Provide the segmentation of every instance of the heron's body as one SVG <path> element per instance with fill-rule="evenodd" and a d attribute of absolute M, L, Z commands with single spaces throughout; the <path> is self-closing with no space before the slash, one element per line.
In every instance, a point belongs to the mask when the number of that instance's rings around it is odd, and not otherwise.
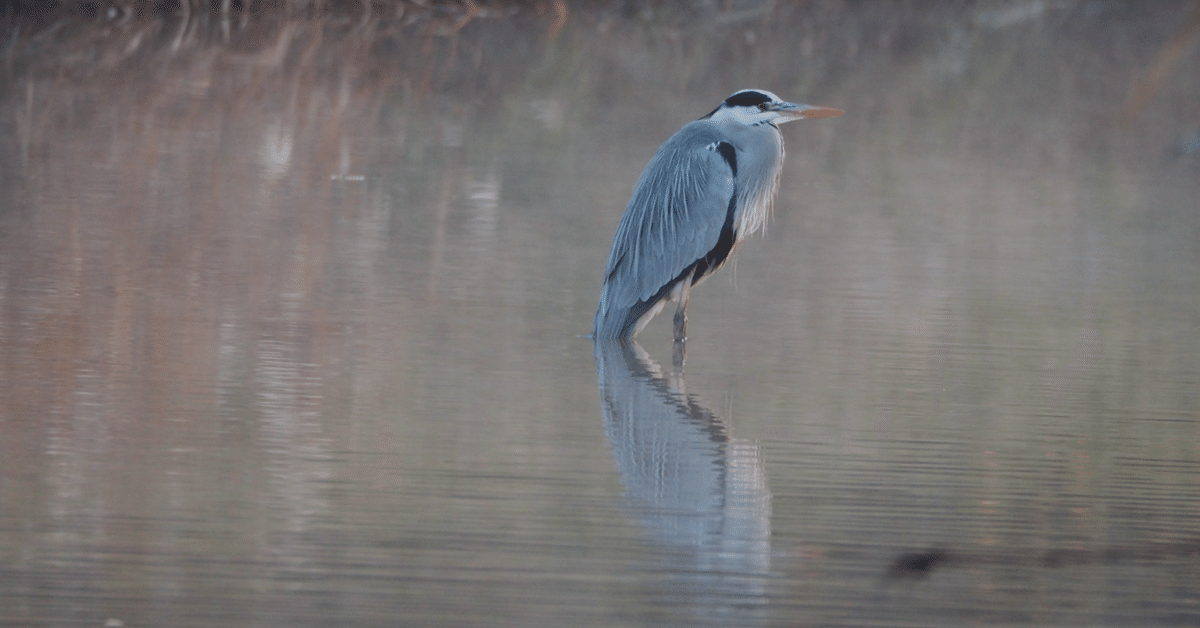
<path fill-rule="evenodd" d="M 739 243 L 762 228 L 770 214 L 784 160 L 783 139 L 775 123 L 801 117 L 826 117 L 840 114 L 840 110 L 787 103 L 762 90 L 743 90 L 731 96 L 707 117 L 688 124 L 662 145 L 644 170 L 617 229 L 606 268 L 594 330 L 594 338 L 628 338 L 634 336 L 671 301 L 680 304 L 675 319 L 675 340 L 684 340 L 686 309 L 690 289 L 726 262 Z"/>

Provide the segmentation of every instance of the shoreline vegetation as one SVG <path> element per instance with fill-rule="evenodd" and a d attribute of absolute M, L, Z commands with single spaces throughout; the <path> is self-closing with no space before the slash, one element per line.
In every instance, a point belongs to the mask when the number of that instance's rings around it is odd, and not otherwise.
<path fill-rule="evenodd" d="M 839 1 L 735 0 L 704 3 L 569 2 L 561 0 L 189 1 L 15 3 L 0 12 L 0 143 L 14 146 L 0 162 L 25 164 L 31 150 L 50 145 L 62 126 L 86 124 L 82 115 L 149 120 L 186 111 L 184 117 L 255 110 L 285 112 L 279 124 L 326 126 L 331 139 L 348 119 L 405 119 L 427 127 L 431 99 L 449 103 L 477 142 L 503 130 L 501 122 L 531 106 L 561 129 L 563 114 L 579 124 L 619 115 L 633 102 L 665 128 L 678 128 L 680 111 L 702 115 L 708 104 L 748 85 L 845 108 L 836 144 L 874 146 L 871 150 L 897 158 L 938 150 L 1039 169 L 1078 160 L 1080 154 L 1105 155 L 1125 167 L 1153 169 L 1171 161 L 1195 160 L 1200 121 L 1194 114 L 1200 74 L 1193 72 L 1200 5 L 1118 3 L 974 3 L 912 7 Z M 827 137 L 818 157 L 839 153 Z"/>
<path fill-rule="evenodd" d="M 1062 89 L 1102 81 L 1117 82 L 1103 106 L 1120 111 L 1120 122 L 1129 127 L 1147 110 L 1170 98 L 1175 113 L 1192 108 L 1195 80 L 1184 70 L 1194 57 L 1188 54 L 1200 37 L 1200 4 L 984 2 L 912 7 L 830 0 L 733 0 L 706 2 L 569 2 L 565 0 L 143 0 L 104 0 L 91 2 L 12 2 L 0 11 L 0 62 L 11 86 L 25 76 L 92 75 L 129 66 L 170 63 L 185 52 L 213 56 L 232 62 L 277 69 L 293 62 L 333 65 L 340 60 L 352 60 L 365 76 L 373 71 L 401 78 L 420 95 L 472 77 L 458 66 L 487 64 L 501 74 L 523 72 L 558 53 L 553 63 L 591 67 L 616 65 L 648 89 L 672 88 L 691 94 L 730 91 L 718 77 L 729 73 L 776 74 L 785 82 L 775 90 L 799 89 L 808 94 L 891 90 L 885 81 L 908 79 L 919 69 L 934 87 L 949 87 L 969 73 L 1023 70 L 1039 65 L 1033 76 L 1051 74 L 1036 87 L 1058 99 L 1073 96 Z"/>

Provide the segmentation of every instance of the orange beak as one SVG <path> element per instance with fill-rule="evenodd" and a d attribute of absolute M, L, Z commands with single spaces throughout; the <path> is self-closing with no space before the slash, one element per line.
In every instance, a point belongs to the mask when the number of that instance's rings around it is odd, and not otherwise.
<path fill-rule="evenodd" d="M 797 111 L 798 117 L 811 118 L 826 118 L 841 116 L 845 111 L 836 108 L 824 106 L 819 106 L 799 105 L 799 110 Z"/>
<path fill-rule="evenodd" d="M 789 121 L 804 118 L 826 118 L 839 116 L 843 114 L 843 110 L 831 107 L 790 103 L 782 103 L 775 108 L 776 111 L 786 116 L 786 119 L 781 121 Z"/>

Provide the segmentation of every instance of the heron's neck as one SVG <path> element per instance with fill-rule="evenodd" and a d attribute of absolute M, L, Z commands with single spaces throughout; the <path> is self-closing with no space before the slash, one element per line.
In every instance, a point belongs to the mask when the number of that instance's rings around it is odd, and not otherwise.
<path fill-rule="evenodd" d="M 770 216 L 778 185 L 784 157 L 783 139 L 779 129 L 773 125 L 765 124 L 751 127 L 741 127 L 733 134 L 736 140 L 734 144 L 738 151 L 738 173 L 737 190 L 739 211 L 735 216 L 737 239 L 741 240 L 764 228 Z"/>

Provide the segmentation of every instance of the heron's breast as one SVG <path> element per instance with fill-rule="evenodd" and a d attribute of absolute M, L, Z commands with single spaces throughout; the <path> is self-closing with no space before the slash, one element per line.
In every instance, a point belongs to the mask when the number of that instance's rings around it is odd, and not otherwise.
<path fill-rule="evenodd" d="M 767 150 L 756 151 L 744 157 L 739 153 L 740 162 L 746 165 L 740 169 L 737 182 L 738 206 L 738 213 L 735 217 L 738 239 L 747 237 L 763 228 L 769 218 L 778 186 L 783 160 L 782 142 L 772 142 Z"/>

